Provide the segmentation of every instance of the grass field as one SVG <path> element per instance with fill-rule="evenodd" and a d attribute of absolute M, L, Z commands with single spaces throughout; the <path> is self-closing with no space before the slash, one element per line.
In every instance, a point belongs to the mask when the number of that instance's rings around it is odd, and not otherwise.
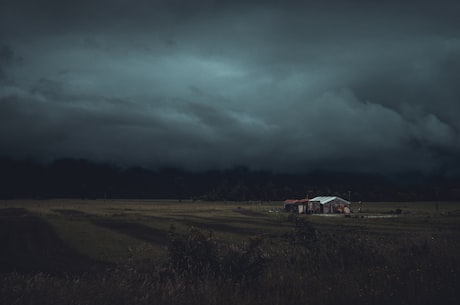
<path fill-rule="evenodd" d="M 252 203 L 194 202 L 187 202 L 147 200 L 114 200 L 110 201 L 98 200 L 48 200 L 44 201 L 24 200 L 22 201 L 4 201 L 0 203 L 0 209 L 13 207 L 18 208 L 23 208 L 44 220 L 52 226 L 60 238 L 77 251 L 94 259 L 112 262 L 125 259 L 130 255 L 129 249 L 144 247 L 147 241 L 150 249 L 160 255 L 165 252 L 168 239 L 168 233 L 173 225 L 177 232 L 184 233 L 192 226 L 208 231 L 212 231 L 217 238 L 230 242 L 239 242 L 251 236 L 266 233 L 277 233 L 289 229 L 290 225 L 269 214 L 267 210 L 281 207 L 280 203 L 263 204 Z"/>
<path fill-rule="evenodd" d="M 460 202 L 355 203 L 354 212 L 350 217 L 289 214 L 281 211 L 281 202 L 206 202 L 147 200 L 8 200 L 0 201 L 1 282 L 0 304 L 270 304 L 433 304 L 457 304 L 456 294 L 460 279 Z"/>

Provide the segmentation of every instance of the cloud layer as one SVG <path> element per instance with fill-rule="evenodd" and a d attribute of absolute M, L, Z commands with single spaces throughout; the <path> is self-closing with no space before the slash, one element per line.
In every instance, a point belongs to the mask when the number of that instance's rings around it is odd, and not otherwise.
<path fill-rule="evenodd" d="M 53 159 L 63 157 L 76 157 L 151 167 L 169 165 L 194 169 L 225 168 L 238 164 L 280 171 L 304 171 L 318 168 L 365 171 L 436 170 L 457 171 L 459 164 L 455 157 L 460 151 L 460 86 L 460 23 L 456 17 L 460 5 L 443 0 L 435 5 L 428 2 L 388 2 L 384 4 L 355 1 L 345 5 L 331 0 L 322 5 L 308 5 L 295 1 L 279 2 L 245 1 L 140 1 L 133 4 L 127 1 L 77 1 L 64 4 L 50 0 L 38 7 L 34 1 L 9 1 L 0 15 L 0 128 L 1 154 L 23 158 Z"/>

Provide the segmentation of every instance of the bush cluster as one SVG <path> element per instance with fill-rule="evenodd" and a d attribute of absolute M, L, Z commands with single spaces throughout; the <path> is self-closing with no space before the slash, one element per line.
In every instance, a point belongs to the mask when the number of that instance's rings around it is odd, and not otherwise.
<path fill-rule="evenodd" d="M 251 281 L 257 279 L 262 273 L 267 263 L 268 258 L 264 256 L 261 247 L 261 239 L 255 238 L 251 239 L 248 245 L 221 245 L 219 250 L 219 245 L 217 239 L 210 233 L 206 234 L 192 226 L 187 235 L 178 235 L 173 231 L 170 232 L 170 239 L 168 249 L 168 269 L 176 275 L 190 279 L 217 278 L 236 282 L 243 281 Z"/>

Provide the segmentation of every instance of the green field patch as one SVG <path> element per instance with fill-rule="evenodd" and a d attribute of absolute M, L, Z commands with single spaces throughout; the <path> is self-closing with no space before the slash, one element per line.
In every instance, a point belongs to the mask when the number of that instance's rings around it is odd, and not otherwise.
<path fill-rule="evenodd" d="M 234 242 L 241 241 L 253 236 L 269 233 L 269 234 L 280 235 L 293 228 L 289 223 L 280 224 L 275 223 L 268 218 L 258 217 L 254 218 L 245 216 L 237 217 L 225 217 L 221 216 L 217 217 L 206 217 L 193 215 L 176 220 L 176 224 L 179 223 L 183 228 L 184 226 L 190 227 L 190 226 L 209 231 L 212 231 L 215 235 L 221 239 L 228 239 Z"/>
<path fill-rule="evenodd" d="M 264 231 L 260 228 L 245 226 L 242 224 L 239 226 L 234 226 L 222 223 L 214 223 L 210 222 L 206 223 L 200 222 L 188 222 L 189 225 L 202 229 L 219 232 L 235 234 L 247 236 L 256 235 L 264 233 Z"/>
<path fill-rule="evenodd" d="M 79 210 L 69 209 L 51 209 L 51 211 L 56 212 L 60 214 L 65 216 L 76 217 L 88 217 L 93 215 Z"/>
<path fill-rule="evenodd" d="M 248 209 L 243 208 L 239 207 L 235 209 L 233 209 L 233 212 L 247 216 L 256 217 L 264 216 L 265 215 L 259 212 Z"/>
<path fill-rule="evenodd" d="M 9 208 L 7 209 L 0 209 L 0 243 L 2 246 L 0 249 L 0 271 L 37 272 L 64 272 L 71 271 L 76 272 L 88 270 L 102 264 L 98 262 L 80 254 L 69 246 L 59 237 L 54 228 L 40 218 L 21 208 Z"/>
<path fill-rule="evenodd" d="M 107 228 L 111 230 L 131 236 L 136 238 L 142 240 L 159 245 L 166 245 L 168 241 L 168 236 L 167 232 L 145 225 L 140 223 L 132 222 L 124 222 L 108 219 L 98 219 L 92 221 L 93 224 Z"/>
<path fill-rule="evenodd" d="M 73 248 L 75 248 L 81 254 L 100 261 L 115 263 L 126 260 L 131 256 L 130 252 L 134 249 L 145 248 L 144 242 L 133 237 L 113 230 L 108 228 L 96 225 L 87 219 L 72 218 L 68 219 L 61 216 L 56 217 L 50 216 L 45 219 L 51 224 L 62 239 Z M 153 256 L 160 254 L 163 250 L 149 247 L 150 253 Z"/>
<path fill-rule="evenodd" d="M 11 208 L 4 208 L 0 209 L 0 217 L 16 217 L 27 216 L 31 216 L 30 211 L 29 213 L 26 209 L 20 208 L 15 208 L 9 207 Z"/>

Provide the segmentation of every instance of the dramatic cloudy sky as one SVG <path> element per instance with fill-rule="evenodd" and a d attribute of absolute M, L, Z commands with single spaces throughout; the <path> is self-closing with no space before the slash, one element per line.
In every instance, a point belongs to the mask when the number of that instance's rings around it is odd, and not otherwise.
<path fill-rule="evenodd" d="M 69 157 L 152 167 L 170 165 L 194 169 L 226 168 L 238 165 L 281 171 L 324 169 L 371 171 L 428 170 L 459 171 L 460 145 L 460 1 L 297 1 L 125 0 L 0 0 L 0 155 L 49 161 L 56 158 Z"/>

